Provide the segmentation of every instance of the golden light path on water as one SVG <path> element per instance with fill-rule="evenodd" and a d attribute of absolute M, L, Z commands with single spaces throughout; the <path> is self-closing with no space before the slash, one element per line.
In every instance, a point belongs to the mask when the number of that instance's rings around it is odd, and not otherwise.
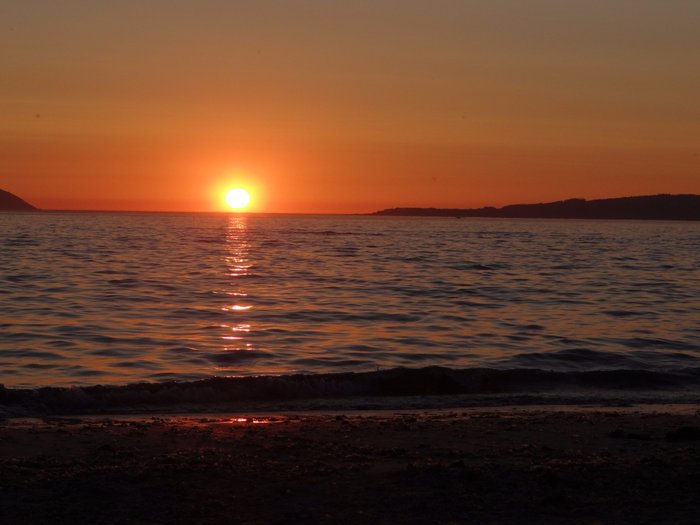
<path fill-rule="evenodd" d="M 231 216 L 228 223 L 226 237 L 226 255 L 225 260 L 230 289 L 224 292 L 238 301 L 222 307 L 222 311 L 234 313 L 250 310 L 253 306 L 246 304 L 240 304 L 248 295 L 243 286 L 244 277 L 248 275 L 252 265 L 249 260 L 249 252 L 250 248 L 247 236 L 247 218 L 242 216 Z M 250 324 L 245 322 L 232 323 L 220 325 L 226 331 L 222 338 L 224 342 L 222 360 L 235 359 L 241 353 L 254 351 L 253 345 L 246 337 L 251 330 Z"/>

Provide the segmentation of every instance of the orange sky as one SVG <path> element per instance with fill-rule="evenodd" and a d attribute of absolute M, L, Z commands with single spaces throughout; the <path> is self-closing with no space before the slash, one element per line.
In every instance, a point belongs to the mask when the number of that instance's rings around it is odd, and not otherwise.
<path fill-rule="evenodd" d="M 700 2 L 693 0 L 591 0 L 353 1 L 183 1 L 62 2 L 27 0 L 0 4 L 0 186 L 43 208 L 205 211 L 223 209 L 225 190 L 240 184 L 251 189 L 255 212 L 366 212 L 393 206 L 467 207 L 582 197 L 590 198 L 655 193 L 700 193 Z"/>

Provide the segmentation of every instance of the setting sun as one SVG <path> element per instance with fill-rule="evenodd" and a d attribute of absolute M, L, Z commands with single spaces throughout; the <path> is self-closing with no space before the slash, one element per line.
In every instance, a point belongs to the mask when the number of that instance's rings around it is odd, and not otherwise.
<path fill-rule="evenodd" d="M 225 198 L 227 203 L 231 208 L 236 209 L 243 209 L 248 205 L 250 201 L 250 197 L 249 193 L 245 190 L 240 188 L 235 188 L 237 189 L 232 189 L 227 193 Z"/>

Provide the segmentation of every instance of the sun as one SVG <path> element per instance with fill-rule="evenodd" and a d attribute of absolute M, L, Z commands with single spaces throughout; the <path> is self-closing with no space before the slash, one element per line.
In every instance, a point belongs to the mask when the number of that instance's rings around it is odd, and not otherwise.
<path fill-rule="evenodd" d="M 249 205 L 251 199 L 249 193 L 245 190 L 240 188 L 236 188 L 228 191 L 225 198 L 226 201 L 229 206 L 234 209 L 242 209 Z"/>

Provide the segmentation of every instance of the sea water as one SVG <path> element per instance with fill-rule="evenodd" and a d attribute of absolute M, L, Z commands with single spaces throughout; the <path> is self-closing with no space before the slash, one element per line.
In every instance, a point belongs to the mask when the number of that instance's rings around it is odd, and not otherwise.
<path fill-rule="evenodd" d="M 561 371 L 628 370 L 674 371 L 700 367 L 700 222 L 537 220 L 145 213 L 42 213 L 0 213 L 0 383 L 8 387 L 63 386 L 185 380 L 215 376 L 266 375 L 358 371 L 438 365 L 454 368 L 522 368 Z"/>

